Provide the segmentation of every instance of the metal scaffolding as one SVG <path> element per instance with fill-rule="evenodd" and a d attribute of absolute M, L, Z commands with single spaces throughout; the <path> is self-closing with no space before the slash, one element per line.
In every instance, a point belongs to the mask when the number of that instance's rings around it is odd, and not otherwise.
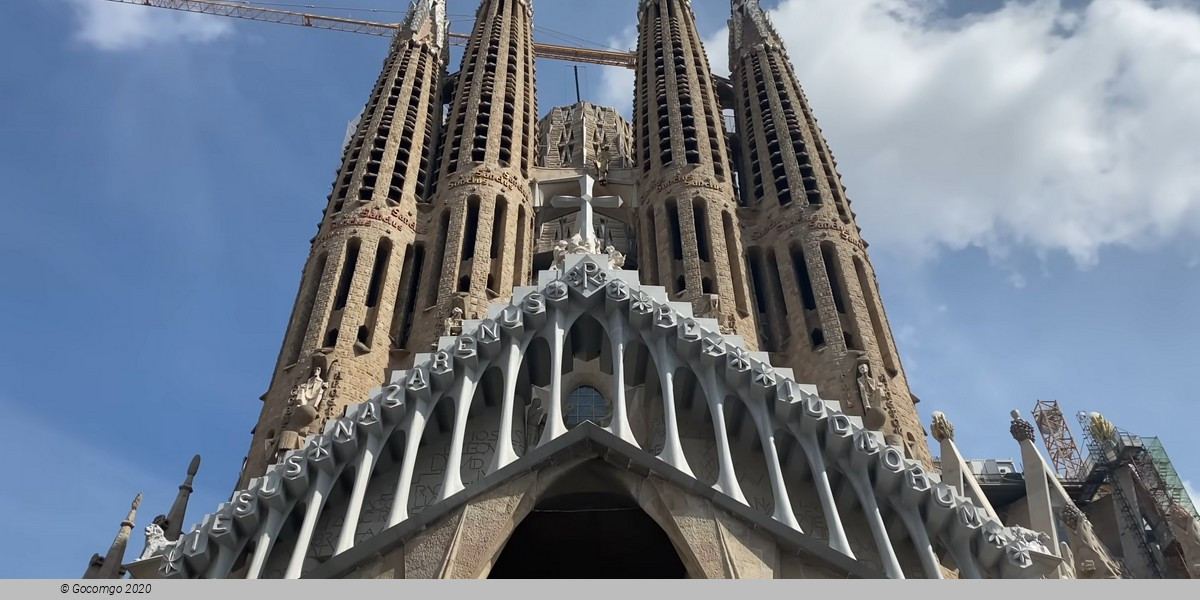
<path fill-rule="evenodd" d="M 1034 419 L 1048 452 L 1049 457 L 1059 477 L 1065 480 L 1077 480 L 1083 477 L 1084 463 L 1082 455 L 1074 440 L 1062 411 L 1057 401 L 1045 401 L 1039 400 L 1033 410 Z"/>
<path fill-rule="evenodd" d="M 1178 504 L 1188 511 L 1195 518 L 1200 520 L 1200 516 L 1195 505 L 1185 489 L 1182 481 L 1169 458 L 1159 438 L 1155 437 L 1141 437 L 1146 451 L 1147 462 L 1152 469 L 1154 475 L 1147 475 L 1156 479 L 1163 490 L 1166 502 L 1160 505 L 1165 511 L 1169 511 L 1171 504 Z M 1143 469 L 1139 469 L 1140 476 Z"/>

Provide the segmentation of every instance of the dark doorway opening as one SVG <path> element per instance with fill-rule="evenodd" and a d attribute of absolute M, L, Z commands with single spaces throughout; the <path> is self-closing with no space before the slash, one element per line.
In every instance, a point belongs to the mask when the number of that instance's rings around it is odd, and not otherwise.
<path fill-rule="evenodd" d="M 539 504 L 519 525 L 501 553 L 489 576 L 493 579 L 527 578 L 608 579 L 687 578 L 686 569 L 665 532 L 632 500 L 617 494 L 585 492 L 553 497 Z"/>

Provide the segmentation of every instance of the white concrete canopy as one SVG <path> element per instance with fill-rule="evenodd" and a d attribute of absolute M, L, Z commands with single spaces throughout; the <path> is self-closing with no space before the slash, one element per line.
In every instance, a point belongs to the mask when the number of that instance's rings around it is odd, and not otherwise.
<path fill-rule="evenodd" d="M 769 531 L 782 531 L 850 560 L 864 560 L 863 551 L 878 557 L 876 568 L 887 577 L 904 578 L 903 560 L 917 560 L 919 576 L 942 578 L 941 564 L 953 564 L 963 577 L 1040 578 L 1054 571 L 1062 560 L 1025 546 L 1014 530 L 883 440 L 882 433 L 864 428 L 860 418 L 844 414 L 838 404 L 820 399 L 814 386 L 795 382 L 789 369 L 773 369 L 766 354 L 747 352 L 740 337 L 722 335 L 715 320 L 693 318 L 690 304 L 669 302 L 664 288 L 639 284 L 636 271 L 610 270 L 607 256 L 570 255 L 563 270 L 540 272 L 537 287 L 516 288 L 512 302 L 493 304 L 485 320 L 464 322 L 462 336 L 441 338 L 435 352 L 416 356 L 415 368 L 394 373 L 389 382 L 276 465 L 166 549 L 159 572 L 163 577 L 226 578 L 241 560 L 248 578 L 265 577 L 268 559 L 281 566 L 276 576 L 298 578 L 320 566 L 305 563 L 319 522 L 361 523 L 368 488 L 383 485 L 395 490 L 386 513 L 387 531 L 406 527 L 415 490 L 437 490 L 424 510 L 475 496 L 537 459 L 571 433 L 563 420 L 568 390 L 563 367 L 572 358 L 568 340 L 575 324 L 595 321 L 609 366 L 611 417 L 604 426 L 587 425 L 588 435 L 637 461 L 706 490 L 725 505 L 747 506 L 738 514 Z M 445 468 L 437 485 L 421 487 L 413 480 L 422 440 L 434 427 L 445 433 L 447 465 L 462 465 L 476 392 L 490 386 L 499 412 L 494 451 L 474 481 L 465 481 L 460 468 Z M 532 383 L 522 377 L 522 363 L 537 348 L 550 359 L 548 397 L 541 408 L 545 424 L 538 420 L 523 434 L 532 439 L 521 456 L 515 439 L 515 402 L 533 399 Z M 630 422 L 633 405 L 661 410 L 661 432 L 648 443 Z M 698 423 L 710 430 L 712 461 L 700 463 L 680 432 Z M 797 513 L 797 493 L 816 498 L 807 506 L 824 524 L 822 537 L 805 530 Z M 337 532 L 333 558 L 365 542 L 353 526 Z M 400 448 L 394 469 L 377 469 L 388 448 Z M 747 455 L 761 463 L 761 477 L 752 481 L 746 475 Z M 632 347 L 643 353 L 636 362 L 625 359 Z M 852 528 L 866 536 L 855 542 L 846 532 Z M 758 485 L 752 503 L 747 485 Z"/>

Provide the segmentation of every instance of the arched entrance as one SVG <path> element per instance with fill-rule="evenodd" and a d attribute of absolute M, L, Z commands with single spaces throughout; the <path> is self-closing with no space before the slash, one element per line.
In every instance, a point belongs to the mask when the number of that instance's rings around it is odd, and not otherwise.
<path fill-rule="evenodd" d="M 599 461 L 593 462 L 556 482 L 515 530 L 497 559 L 489 575 L 493 579 L 522 578 L 534 579 L 557 578 L 579 579 L 642 578 L 687 578 L 686 569 L 665 532 L 626 494 L 614 487 L 609 477 L 595 477 L 597 470 L 612 468 Z"/>

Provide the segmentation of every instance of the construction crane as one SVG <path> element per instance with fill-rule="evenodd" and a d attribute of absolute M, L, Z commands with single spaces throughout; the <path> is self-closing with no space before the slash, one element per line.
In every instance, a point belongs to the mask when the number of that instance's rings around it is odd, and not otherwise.
<path fill-rule="evenodd" d="M 316 28 L 334 31 L 389 37 L 395 34 L 399 24 L 384 23 L 259 7 L 246 3 L 223 2 L 216 0 L 106 0 L 113 2 L 259 21 Z M 636 68 L 636 53 L 630 52 L 600 50 L 541 43 L 533 43 L 535 57 L 546 59 L 620 67 L 631 69 Z M 451 45 L 466 46 L 471 36 L 466 34 L 450 32 L 448 37 Z"/>
<path fill-rule="evenodd" d="M 1074 440 L 1065 418 L 1057 401 L 1046 401 L 1038 400 L 1033 411 L 1034 420 L 1046 446 L 1050 458 L 1059 476 L 1066 480 L 1077 480 L 1083 476 L 1084 463 L 1081 453 Z"/>

